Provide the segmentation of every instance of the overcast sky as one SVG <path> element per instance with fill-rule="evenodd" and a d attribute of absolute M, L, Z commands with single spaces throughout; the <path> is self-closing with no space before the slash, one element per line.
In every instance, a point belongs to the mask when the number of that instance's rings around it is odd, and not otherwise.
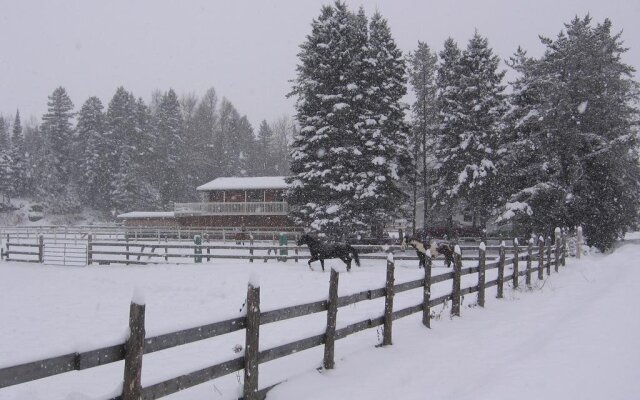
<path fill-rule="evenodd" d="M 99 96 L 106 106 L 119 85 L 148 101 L 153 90 L 174 88 L 179 95 L 192 92 L 200 96 L 210 87 L 214 87 L 220 97 L 226 96 L 242 114 L 246 114 L 256 130 L 261 119 L 273 120 L 284 114 L 293 115 L 293 100 L 284 98 L 295 75 L 299 46 L 310 31 L 310 22 L 319 15 L 320 7 L 329 1 L 295 0 L 261 1 L 203 0 L 161 1 L 157 0 L 61 1 L 0 0 L 0 113 L 12 119 L 16 109 L 20 109 L 23 121 L 32 115 L 39 117 L 46 111 L 47 96 L 58 86 L 65 86 L 78 111 L 88 96 Z M 540 55 L 543 49 L 538 39 L 539 34 L 554 37 L 576 15 L 583 16 L 589 12 L 597 23 L 609 16 L 616 31 L 623 30 L 623 40 L 630 49 L 624 60 L 636 68 L 640 68 L 640 0 L 543 0 L 529 1 L 507 0 L 374 0 L 346 1 L 353 11 L 362 5 L 369 17 L 377 9 L 387 19 L 399 47 L 405 52 L 414 50 L 420 39 L 439 51 L 445 39 L 451 35 L 463 47 L 476 29 L 488 39 L 496 54 L 506 59 L 520 44 L 532 55 Z"/>

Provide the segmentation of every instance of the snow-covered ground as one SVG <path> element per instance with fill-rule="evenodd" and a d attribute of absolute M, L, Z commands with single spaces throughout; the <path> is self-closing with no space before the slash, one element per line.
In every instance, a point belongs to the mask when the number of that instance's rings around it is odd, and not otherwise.
<path fill-rule="evenodd" d="M 637 399 L 640 392 L 640 273 L 640 245 L 623 245 L 610 255 L 595 254 L 580 260 L 568 259 L 567 267 L 529 290 L 506 288 L 504 300 L 494 299 L 495 288 L 489 289 L 486 308 L 473 307 L 475 295 L 465 297 L 461 317 L 450 320 L 448 309 L 436 308 L 442 317 L 433 321 L 431 330 L 422 327 L 419 313 L 394 322 L 394 345 L 384 348 L 375 347 L 381 340 L 381 329 L 371 329 L 336 342 L 336 369 L 318 372 L 323 357 L 320 347 L 260 366 L 260 387 L 288 379 L 270 392 L 268 399 L 278 400 L 309 399 L 552 399 Z M 75 351 L 81 351 L 122 342 L 127 332 L 129 303 L 135 291 L 143 293 L 147 308 L 146 332 L 150 336 L 240 316 L 249 277 L 260 281 L 263 311 L 324 299 L 327 295 L 329 273 L 309 272 L 305 264 L 219 260 L 215 263 L 198 265 L 111 266 L 76 268 L 0 262 L 0 368 Z M 104 399 L 119 392 L 123 362 L 79 372 L 74 372 L 0 390 L 0 399 L 34 400 L 43 399 Z M 144 356 L 143 386 L 236 357 L 233 347 L 244 342 L 244 331 Z M 322 313 L 261 327 L 261 349 L 267 348 L 323 332 L 326 316 Z M 341 272 L 339 295 L 384 286 L 384 261 L 367 261 L 347 274 L 339 261 L 328 262 Z M 242 374 L 234 374 L 167 397 L 171 399 L 234 399 L 240 393 Z M 338 328 L 364 318 L 382 315 L 382 298 L 339 309 Z M 396 280 L 397 284 L 423 276 L 413 261 L 397 261 Z M 421 293 L 417 290 L 396 295 L 396 308 L 420 303 Z M 450 290 L 449 283 L 434 285 L 434 296 Z M 446 272 L 439 260 L 433 274 Z"/>

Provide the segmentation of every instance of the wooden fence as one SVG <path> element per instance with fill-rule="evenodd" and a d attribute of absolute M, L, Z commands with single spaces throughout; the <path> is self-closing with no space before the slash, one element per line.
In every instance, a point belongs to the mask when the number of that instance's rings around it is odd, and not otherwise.
<path fill-rule="evenodd" d="M 89 234 L 85 240 L 68 242 L 46 238 L 42 235 L 35 238 L 17 238 L 7 235 L 5 240 L 6 248 L 3 252 L 4 257 L 9 261 L 37 262 L 51 264 L 61 264 L 60 260 L 68 260 L 67 265 L 79 265 L 79 258 L 86 259 L 86 265 L 133 264 L 141 265 L 163 263 L 177 263 L 181 260 L 187 259 L 189 263 L 200 262 L 208 262 L 219 259 L 244 259 L 252 262 L 259 260 L 298 261 L 302 258 L 308 258 L 307 248 L 294 245 L 279 246 L 276 242 L 247 240 L 243 245 L 225 245 L 207 243 L 201 244 L 184 244 L 168 242 L 116 240 L 103 240 L 97 241 Z M 360 259 L 386 259 L 386 252 L 400 251 L 401 247 L 397 245 L 353 245 L 360 253 Z M 397 256 L 398 260 L 418 260 L 414 251 L 410 251 L 410 255 Z M 461 246 L 464 255 L 469 251 L 477 253 L 477 245 Z M 63 254 L 68 248 L 70 257 L 64 258 Z M 213 254 L 217 251 L 223 251 L 223 254 Z M 84 255 L 81 245 L 87 250 Z"/>
<path fill-rule="evenodd" d="M 540 238 L 538 247 L 531 241 L 526 248 L 518 246 L 517 240 L 510 249 L 503 245 L 496 248 L 485 247 L 483 243 L 478 247 L 477 266 L 463 268 L 460 248 L 455 253 L 453 271 L 431 277 L 432 264 L 428 256 L 423 278 L 403 283 L 394 283 L 394 259 L 392 254 L 387 256 L 387 277 L 385 286 L 338 297 L 339 272 L 331 271 L 328 299 L 264 312 L 260 312 L 260 288 L 249 283 L 246 300 L 246 316 L 147 338 L 144 333 L 145 305 L 132 303 L 130 307 L 130 336 L 125 343 L 80 353 L 74 353 L 0 369 L 0 388 L 11 386 L 71 371 L 92 368 L 125 359 L 123 394 L 113 399 L 154 399 L 166 396 L 240 370 L 244 370 L 244 399 L 263 399 L 272 386 L 259 388 L 258 365 L 324 344 L 323 367 L 329 370 L 335 366 L 334 342 L 364 330 L 383 325 L 382 345 L 392 345 L 392 321 L 416 313 L 422 313 L 422 323 L 430 328 L 431 308 L 451 300 L 451 316 L 460 316 L 461 297 L 476 292 L 478 305 L 484 308 L 486 289 L 496 286 L 497 298 L 503 297 L 504 282 L 511 281 L 514 288 L 519 286 L 521 277 L 525 276 L 525 284 L 530 285 L 534 272 L 539 280 L 550 274 L 552 266 L 557 273 L 565 260 L 565 242 L 558 236 L 553 245 L 550 238 Z M 244 356 L 220 363 L 143 388 L 140 381 L 143 355 L 245 329 Z M 259 350 L 260 326 L 321 312 L 327 312 L 326 332 L 268 349 Z M 384 312 L 379 316 L 367 319 L 336 329 L 338 309 L 361 302 L 378 298 L 385 298 Z M 422 302 L 396 311 L 393 306 L 394 294 L 417 289 L 422 291 Z M 431 285 L 451 281 L 451 292 L 431 299 Z M 468 287 L 461 287 L 461 276 L 477 274 L 477 283 Z M 497 268 L 497 278 L 486 282 L 485 272 Z M 491 250 L 499 252 L 496 260 L 487 260 L 486 253 Z M 504 274 L 507 265 L 514 265 L 510 274 Z"/>

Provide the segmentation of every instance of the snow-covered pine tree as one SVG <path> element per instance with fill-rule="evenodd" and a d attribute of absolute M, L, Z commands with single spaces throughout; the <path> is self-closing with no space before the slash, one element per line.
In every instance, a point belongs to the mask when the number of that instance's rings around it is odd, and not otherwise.
<path fill-rule="evenodd" d="M 13 196 L 13 186 L 12 186 L 14 174 L 14 164 L 11 155 L 11 146 L 8 125 L 3 116 L 0 114 L 0 193 L 4 196 Z"/>
<path fill-rule="evenodd" d="M 404 61 L 392 38 L 385 20 L 379 14 L 374 17 L 370 26 L 362 9 L 356 14 L 348 10 L 345 4 L 338 1 L 332 6 L 323 6 L 319 19 L 312 21 L 312 32 L 301 46 L 300 61 L 291 94 L 297 97 L 296 108 L 300 130 L 291 147 L 291 169 L 293 176 L 288 179 L 290 186 L 287 196 L 292 205 L 295 220 L 306 228 L 336 238 L 368 233 L 371 229 L 380 228 L 391 215 L 396 214 L 404 197 L 398 186 L 399 177 L 411 163 L 406 147 L 406 131 L 403 120 L 404 107 L 399 100 L 406 93 Z"/>
<path fill-rule="evenodd" d="M 22 134 L 22 125 L 20 117 L 19 110 L 17 110 L 14 120 L 12 131 L 10 150 L 10 154 L 13 164 L 13 175 L 11 179 L 11 187 L 10 191 L 13 196 L 21 195 L 25 194 L 25 183 L 26 171 L 24 138 Z"/>
<path fill-rule="evenodd" d="M 632 80 L 634 69 L 622 61 L 621 57 L 628 50 L 622 45 L 621 34 L 611 34 L 612 24 L 608 19 L 593 27 L 590 16 L 573 19 L 555 40 L 542 38 L 547 49 L 543 57 L 529 64 L 526 71 L 541 88 L 535 111 L 539 114 L 540 126 L 534 133 L 548 155 L 543 164 L 545 173 L 540 182 L 532 186 L 518 187 L 511 199 L 517 206 L 510 211 L 527 219 L 524 213 L 516 211 L 530 207 L 532 214 L 527 220 L 534 228 L 549 230 L 558 225 L 583 226 L 589 243 L 603 250 L 610 248 L 616 239 L 637 223 L 640 192 L 640 168 L 638 160 L 637 118 L 638 84 Z M 537 216 L 546 212 L 555 204 L 563 204 L 564 214 L 551 221 L 554 225 L 539 225 Z M 549 203 L 550 196 L 555 202 Z"/>
<path fill-rule="evenodd" d="M 157 154 L 154 144 L 158 144 L 159 140 L 151 134 L 149 111 L 141 100 L 136 100 L 133 95 L 120 86 L 117 90 L 109 104 L 106 115 L 107 130 L 106 141 L 107 145 L 111 150 L 109 160 L 110 192 L 109 201 L 111 210 L 115 214 L 125 211 L 130 211 L 138 209 L 154 209 L 157 204 L 157 190 L 150 180 L 148 173 L 151 164 L 155 167 L 162 165 L 162 159 L 151 158 L 153 153 Z"/>
<path fill-rule="evenodd" d="M 78 194 L 78 188 L 75 183 L 73 173 L 75 165 L 75 157 L 73 153 L 75 145 L 74 129 L 72 124 L 73 112 L 73 104 L 64 88 L 58 87 L 49 97 L 47 114 L 43 115 L 42 131 L 44 139 L 43 144 L 44 148 L 40 158 L 35 160 L 34 182 L 36 190 L 36 198 L 48 208 L 51 213 L 64 214 L 79 212 L 82 206 Z"/>
<path fill-rule="evenodd" d="M 202 184 L 203 180 L 199 179 L 202 173 L 202 168 L 201 163 L 203 159 L 202 154 L 203 150 L 206 149 L 206 142 L 202 136 L 203 132 L 198 129 L 197 117 L 198 99 L 196 95 L 192 93 L 180 97 L 180 104 L 183 121 L 184 154 L 180 159 L 180 167 L 184 181 L 184 186 L 188 188 L 194 188 Z M 187 189 L 181 198 L 182 201 L 196 201 L 196 191 Z"/>
<path fill-rule="evenodd" d="M 216 154 L 215 161 L 215 168 L 216 176 L 233 176 L 234 170 L 232 163 L 233 158 L 235 153 L 232 147 L 232 138 L 236 123 L 239 118 L 239 114 L 231 102 L 227 99 L 223 97 L 220 105 L 219 116 L 217 127 L 213 141 L 213 147 Z"/>
<path fill-rule="evenodd" d="M 0 114 L 0 189 L 3 195 L 12 195 L 12 185 L 14 173 L 13 168 L 13 161 L 11 157 L 11 146 L 8 125 L 3 116 Z"/>
<path fill-rule="evenodd" d="M 184 197 L 187 189 L 184 183 L 183 176 L 185 171 L 181 170 L 181 157 L 186 156 L 184 149 L 185 145 L 182 131 L 183 127 L 183 121 L 179 102 L 176 93 L 171 89 L 163 95 L 155 116 L 155 128 L 158 136 L 158 155 L 161 161 L 158 170 L 157 183 L 160 189 L 161 201 L 164 207 L 168 206 L 172 202 L 178 201 Z"/>
<path fill-rule="evenodd" d="M 520 234 L 528 236 L 533 232 L 547 232 L 555 226 L 565 225 L 564 220 L 567 212 L 563 198 L 564 189 L 553 176 L 558 169 L 551 167 L 555 163 L 553 155 L 546 148 L 547 143 L 544 113 L 542 106 L 545 94 L 550 88 L 545 85 L 535 59 L 528 57 L 523 49 L 519 48 L 507 64 L 520 75 L 512 82 L 512 91 L 509 96 L 510 110 L 505 116 L 504 149 L 499 161 L 499 179 L 506 195 L 499 198 L 505 207 L 502 214 L 498 217 L 498 222 L 511 221 L 516 222 L 515 227 Z M 533 208 L 537 210 L 534 216 Z"/>
<path fill-rule="evenodd" d="M 197 161 L 197 170 L 192 172 L 197 185 L 201 185 L 217 176 L 215 159 L 219 156 L 214 146 L 214 135 L 218 122 L 218 117 L 217 108 L 218 98 L 214 88 L 210 88 L 200 100 L 195 112 L 194 123 L 198 139 L 196 152 L 193 156 Z"/>
<path fill-rule="evenodd" d="M 256 153 L 255 138 L 252 127 L 246 115 L 243 115 L 237 122 L 234 135 L 233 136 L 233 145 L 235 149 L 234 153 L 237 154 L 237 157 L 232 158 L 234 169 L 238 171 L 237 175 L 242 176 L 250 176 L 255 175 L 258 170 L 256 163 L 257 158 L 255 154 Z"/>
<path fill-rule="evenodd" d="M 437 108 L 439 125 L 436 134 L 434 146 L 437 160 L 436 167 L 436 176 L 437 180 L 434 185 L 432 197 L 448 220 L 451 220 L 453 214 L 458 207 L 451 199 L 452 195 L 449 187 L 450 173 L 444 169 L 445 162 L 451 162 L 451 158 L 458 157 L 455 153 L 450 155 L 450 149 L 457 145 L 459 136 L 463 130 L 462 96 L 461 79 L 462 74 L 461 59 L 462 53 L 457 44 L 451 37 L 445 41 L 443 49 L 439 54 L 440 63 L 437 68 L 436 82 L 437 90 Z"/>
<path fill-rule="evenodd" d="M 502 119 L 507 108 L 502 82 L 505 72 L 498 70 L 499 58 L 492 53 L 487 40 L 476 32 L 461 55 L 453 71 L 442 71 L 443 78 L 439 85 L 442 97 L 441 108 L 442 123 L 437 148 L 440 165 L 438 170 L 439 182 L 439 196 L 441 202 L 452 202 L 464 208 L 473 215 L 474 226 L 483 227 L 487 222 L 496 204 L 496 192 L 499 188 L 496 168 L 503 127 Z M 447 45 L 441 55 L 443 62 L 440 69 L 447 68 L 448 50 L 455 54 L 455 48 L 447 49 Z M 451 73 L 459 73 L 458 77 L 454 78 L 454 87 L 447 86 Z"/>
<path fill-rule="evenodd" d="M 24 194 L 34 197 L 36 196 L 36 170 L 40 160 L 44 159 L 44 149 L 45 151 L 44 139 L 41 133 L 36 119 L 32 118 L 31 120 L 26 122 L 23 129 L 24 136 L 25 160 L 25 175 Z"/>
<path fill-rule="evenodd" d="M 267 176 L 271 176 L 275 174 L 273 168 L 274 164 L 271 153 L 273 136 L 273 132 L 266 120 L 263 120 L 260 125 L 258 132 L 256 154 L 258 173 Z"/>
<path fill-rule="evenodd" d="M 415 232 L 416 219 L 421 217 L 424 228 L 428 227 L 428 214 L 431 204 L 431 178 L 434 174 L 435 160 L 432 153 L 438 126 L 436 97 L 437 89 L 435 80 L 437 69 L 437 56 L 425 42 L 418 42 L 418 47 L 416 51 L 408 56 L 408 77 L 416 99 L 411 108 L 412 114 L 412 128 L 411 143 L 414 161 L 413 176 L 411 182 L 413 193 L 413 228 Z M 424 201 L 423 213 L 421 216 L 416 215 L 416 203 L 419 197 Z M 418 186 L 422 189 L 419 195 Z"/>
<path fill-rule="evenodd" d="M 74 115 L 73 110 L 74 106 L 66 91 L 63 87 L 57 87 L 49 98 L 47 113 L 43 115 L 43 119 L 42 130 L 47 141 L 48 155 L 51 159 L 51 163 L 57 170 L 61 185 L 65 185 L 71 181 L 71 173 L 74 166 L 73 147 L 75 142 L 72 121 Z"/>
<path fill-rule="evenodd" d="M 400 206 L 407 199 L 400 187 L 400 176 L 406 174 L 411 168 L 412 161 L 408 146 L 410 141 L 407 134 L 408 129 L 404 121 L 406 105 L 400 101 L 406 93 L 405 61 L 401 51 L 397 48 L 386 21 L 379 13 L 374 13 L 369 26 L 369 36 L 364 65 L 364 73 L 359 85 L 364 89 L 363 101 L 364 109 L 360 117 L 360 143 L 355 144 L 363 155 L 359 158 L 356 192 L 354 205 L 359 213 L 358 217 L 379 236 L 389 217 L 399 215 Z M 357 21 L 365 18 L 359 14 Z"/>
<path fill-rule="evenodd" d="M 2 115 L 0 115 L 0 151 L 8 151 L 10 144 L 9 124 L 8 123 Z"/>
<path fill-rule="evenodd" d="M 301 46 L 297 75 L 290 95 L 296 96 L 296 118 L 300 126 L 300 132 L 294 139 L 291 150 L 291 176 L 288 181 L 290 187 L 287 193 L 288 202 L 293 206 L 292 214 L 297 223 L 308 229 L 336 238 L 359 232 L 364 233 L 367 229 L 366 223 L 356 216 L 358 212 L 354 204 L 360 160 L 362 153 L 360 130 L 364 99 L 367 93 L 360 83 L 367 78 L 356 73 L 363 69 L 364 49 L 356 39 L 364 35 L 355 31 L 357 27 L 366 27 L 366 23 L 357 23 L 355 15 L 349 11 L 344 3 L 337 2 L 332 6 L 324 6 L 319 17 L 311 23 L 312 31 Z"/>
<path fill-rule="evenodd" d="M 113 150 L 109 148 L 106 138 L 105 116 L 103 112 L 103 105 L 99 98 L 91 97 L 86 100 L 78 114 L 77 133 L 79 142 L 84 144 L 83 148 L 79 149 L 79 177 L 78 184 L 82 188 L 81 199 L 94 209 L 108 210 L 109 206 L 108 200 L 110 196 L 110 184 L 113 178 L 109 173 L 109 153 Z"/>

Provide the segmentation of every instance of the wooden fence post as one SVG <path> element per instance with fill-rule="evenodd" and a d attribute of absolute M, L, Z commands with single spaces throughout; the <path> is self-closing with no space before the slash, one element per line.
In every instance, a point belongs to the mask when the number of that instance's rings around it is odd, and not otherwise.
<path fill-rule="evenodd" d="M 258 370 L 259 338 L 260 316 L 260 287 L 253 284 L 249 283 L 248 287 L 246 305 L 247 311 L 245 324 L 246 328 L 244 363 L 244 400 L 258 400 Z"/>
<path fill-rule="evenodd" d="M 43 263 L 44 261 L 44 238 L 42 234 L 41 233 L 38 237 L 38 261 L 39 263 Z"/>
<path fill-rule="evenodd" d="M 129 322 L 130 334 L 125 345 L 125 356 L 124 377 L 122 397 L 123 400 L 138 400 L 142 398 L 141 376 L 145 334 L 145 304 L 136 304 L 133 300 L 130 306 L 130 315 Z"/>
<path fill-rule="evenodd" d="M 554 230 L 555 236 L 555 263 L 554 267 L 556 273 L 559 271 L 560 260 L 561 250 L 561 231 L 559 227 L 556 227 L 555 232 Z"/>
<path fill-rule="evenodd" d="M 425 327 L 430 328 L 430 300 L 431 278 L 432 262 L 430 249 L 426 251 L 425 258 L 424 274 L 423 305 L 423 315 L 422 322 Z"/>
<path fill-rule="evenodd" d="M 583 236 L 582 227 L 578 225 L 577 230 L 576 250 L 576 256 L 579 260 L 581 257 L 583 240 Z"/>
<path fill-rule="evenodd" d="M 533 256 L 533 237 L 529 240 L 527 252 L 526 267 L 526 282 L 527 287 L 531 287 L 531 268 Z"/>
<path fill-rule="evenodd" d="M 6 261 L 9 261 L 10 259 L 10 234 L 6 234 L 6 241 L 5 243 L 6 247 L 5 258 L 6 256 Z"/>
<path fill-rule="evenodd" d="M 517 238 L 513 238 L 513 251 L 514 255 L 513 268 L 513 279 L 512 277 L 513 289 L 518 288 L 519 280 L 519 243 Z"/>
<path fill-rule="evenodd" d="M 88 265 L 92 265 L 93 260 L 92 259 L 92 246 L 93 234 L 89 233 L 87 236 L 87 263 Z"/>
<path fill-rule="evenodd" d="M 563 229 L 562 232 L 562 238 L 561 236 L 562 242 L 562 248 L 561 261 L 561 265 L 564 266 L 566 265 L 567 247 L 567 234 L 566 229 Z"/>
<path fill-rule="evenodd" d="M 254 252 L 253 247 L 253 240 L 251 237 L 250 241 L 250 245 L 249 252 L 251 257 L 250 257 L 249 261 L 252 262 L 254 261 L 252 255 L 253 257 Z"/>
<path fill-rule="evenodd" d="M 550 236 L 547 236 L 547 265 L 546 263 L 547 271 L 547 275 L 550 275 L 551 273 L 551 257 L 552 245 L 552 241 Z"/>
<path fill-rule="evenodd" d="M 497 298 L 503 298 L 504 275 L 505 259 L 505 245 L 504 241 L 500 244 L 499 257 L 498 269 L 497 288 Z"/>
<path fill-rule="evenodd" d="M 324 358 L 323 363 L 324 369 L 334 369 L 334 353 L 335 335 L 337 319 L 338 303 L 338 291 L 339 273 L 332 268 L 330 278 L 329 296 L 327 306 L 327 324 L 325 336 Z"/>
<path fill-rule="evenodd" d="M 387 272 L 386 277 L 385 300 L 384 316 L 383 337 L 383 341 L 382 345 L 392 345 L 392 322 L 393 304 L 394 292 L 393 288 L 394 284 L 394 264 L 393 255 L 391 252 L 387 259 Z"/>
<path fill-rule="evenodd" d="M 486 246 L 484 242 L 481 242 L 479 248 L 479 260 L 478 283 L 478 304 L 481 308 L 485 306 L 485 299 L 486 263 Z"/>
<path fill-rule="evenodd" d="M 461 274 L 462 263 L 461 258 L 461 251 L 460 247 L 456 244 L 454 249 L 453 262 L 453 270 L 452 295 L 452 301 L 451 316 L 460 316 L 460 306 Z"/>
<path fill-rule="evenodd" d="M 538 241 L 539 248 L 538 261 L 538 279 L 541 280 L 544 278 L 544 238 L 543 236 L 539 236 Z"/>
<path fill-rule="evenodd" d="M 126 261 L 125 265 L 129 265 L 129 262 L 128 262 L 130 258 L 129 251 L 130 251 L 129 242 L 129 236 L 127 235 L 125 236 L 126 246 Z"/>

